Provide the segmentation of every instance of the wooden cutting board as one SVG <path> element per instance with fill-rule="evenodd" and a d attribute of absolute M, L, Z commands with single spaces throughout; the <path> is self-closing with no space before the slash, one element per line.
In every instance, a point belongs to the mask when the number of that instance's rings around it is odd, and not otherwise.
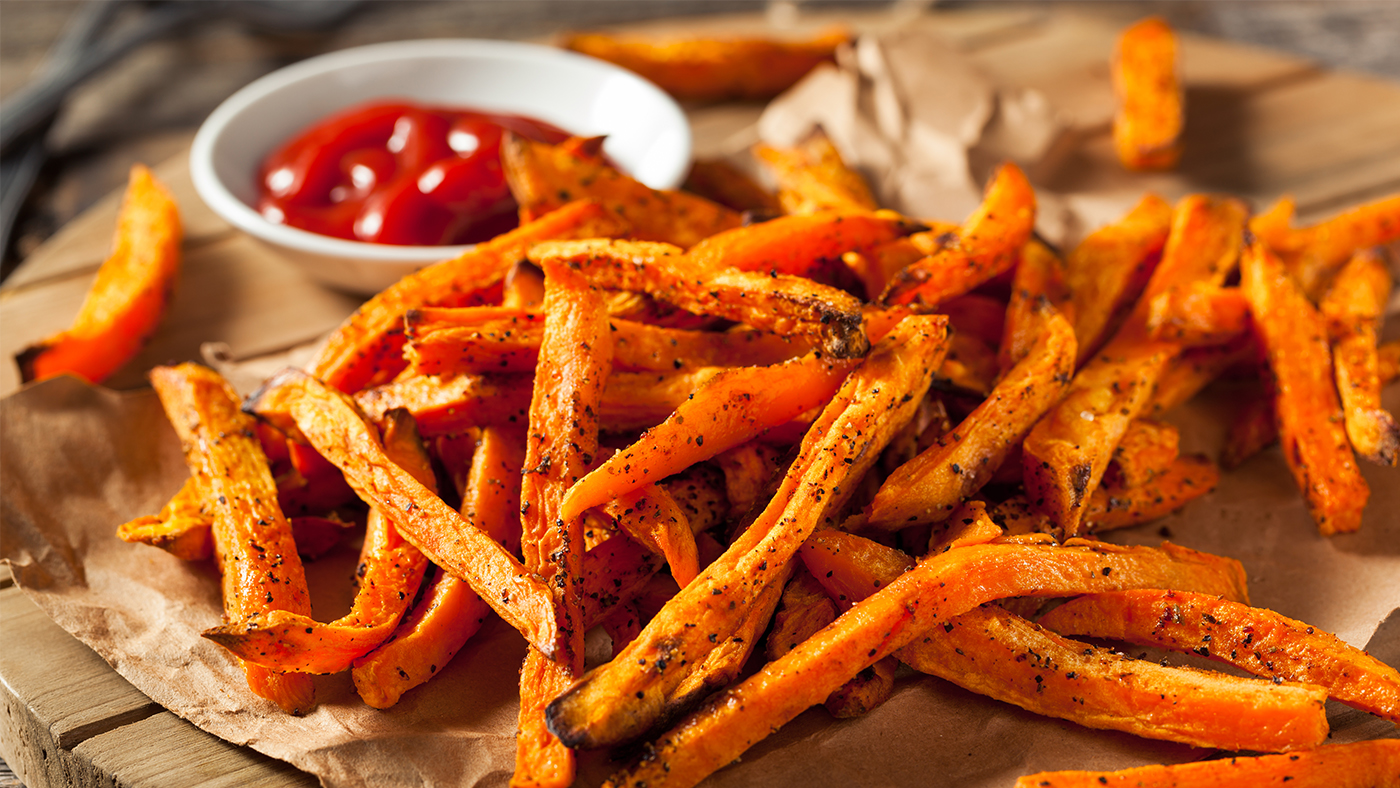
<path fill-rule="evenodd" d="M 1400 86 L 1373 78 L 1327 71 L 1298 58 L 1213 40 L 1186 37 L 1182 52 L 1189 116 L 1182 167 L 1172 174 L 1126 174 L 1115 162 L 1107 130 L 1112 107 L 1106 60 L 1121 19 L 1002 9 L 978 10 L 931 15 L 922 19 L 964 46 L 1002 84 L 1037 89 L 1091 132 L 1074 155 L 1041 187 L 1095 198 L 1153 190 L 1170 199 L 1195 191 L 1228 191 L 1265 205 L 1286 192 L 1295 196 L 1303 223 L 1400 188 Z M 153 703 L 35 607 L 0 566 L 0 689 L 6 712 L 0 723 L 0 752 L 30 788 L 66 786 L 313 786 L 317 780 L 284 764 L 208 735 Z M 198 357 L 202 342 L 226 342 L 235 358 L 257 357 L 305 344 L 331 329 L 357 306 L 359 298 L 322 289 L 297 271 L 268 258 L 249 240 L 215 217 L 195 195 L 183 156 L 157 167 L 158 176 L 171 186 L 182 208 L 187 234 L 184 276 L 165 323 L 148 348 L 109 383 L 116 388 L 140 386 L 150 365 Z M 69 324 L 109 247 L 118 198 L 116 194 L 74 221 L 28 259 L 0 290 L 0 349 L 6 357 Z M 691 112 L 700 155 L 718 150 L 757 115 L 757 107 L 712 107 Z M 767 23 L 753 16 L 655 24 L 657 30 L 755 29 Z M 16 369 L 0 364 L 0 396 L 19 388 Z M 888 25 L 891 19 L 868 13 L 848 18 L 858 27 Z"/>

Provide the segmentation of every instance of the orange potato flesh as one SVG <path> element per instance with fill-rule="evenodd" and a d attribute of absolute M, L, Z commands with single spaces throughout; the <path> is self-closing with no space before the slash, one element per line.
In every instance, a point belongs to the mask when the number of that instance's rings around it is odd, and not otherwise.
<path fill-rule="evenodd" d="M 998 364 L 1002 371 L 1008 370 L 1025 357 L 1035 343 L 1041 323 L 1037 316 L 1038 304 L 1042 298 L 1074 325 L 1073 304 L 1066 280 L 1066 264 L 1048 247 L 1033 238 L 1023 249 L 1012 280 L 1011 297 L 1005 308 L 1003 330 L 999 339 L 990 341 L 999 341 Z M 959 325 L 955 317 L 953 321 L 955 328 Z"/>
<path fill-rule="evenodd" d="M 694 535 L 688 518 L 675 499 L 665 488 L 653 483 L 616 497 L 605 509 L 626 533 L 636 541 L 664 557 L 678 586 L 683 588 L 699 573 L 698 554 Z"/>
<path fill-rule="evenodd" d="M 1391 414 L 1382 408 L 1377 335 L 1392 288 L 1392 279 L 1383 259 L 1376 250 L 1363 250 L 1355 255 L 1342 269 L 1319 305 L 1333 339 L 1333 357 L 1336 382 L 1344 412 L 1346 432 L 1356 453 L 1377 464 L 1393 466 L 1400 462 L 1400 427 Z"/>
<path fill-rule="evenodd" d="M 850 41 L 850 32 L 837 26 L 805 39 L 787 40 L 760 37 L 653 39 L 596 33 L 573 33 L 565 36 L 561 46 L 619 65 L 644 77 L 678 99 L 704 101 L 731 100 L 758 100 L 771 98 L 794 84 L 820 63 L 832 60 L 837 47 Z"/>
<path fill-rule="evenodd" d="M 759 143 L 752 148 L 753 156 L 771 172 L 778 184 L 781 207 L 789 214 L 798 215 L 829 211 L 872 211 L 879 207 L 863 177 L 846 165 L 824 131 L 818 128 L 792 148 L 781 148 Z"/>
<path fill-rule="evenodd" d="M 740 226 L 743 220 L 741 214 L 693 194 L 652 189 L 600 160 L 577 155 L 566 145 L 552 145 L 523 138 L 507 132 L 501 143 L 501 159 L 507 182 L 520 209 L 521 221 L 528 222 L 556 210 L 571 200 L 592 199 L 617 221 L 630 226 L 630 237 L 640 240 L 663 242 L 687 248 L 718 232 Z M 606 233 L 571 236 L 577 238 L 611 236 Z"/>
<path fill-rule="evenodd" d="M 1038 773 L 1018 778 L 1014 788 L 1184 788 L 1235 788 L 1239 786 L 1286 786 L 1290 788 L 1394 788 L 1400 784 L 1400 742 L 1389 738 L 1345 744 L 1323 746 L 1315 749 L 1285 754 L 1225 758 L 1172 765 L 1152 765 L 1111 772 L 1067 771 Z"/>
<path fill-rule="evenodd" d="M 1400 238 L 1400 194 L 1394 194 L 1352 209 L 1312 226 L 1293 231 L 1288 250 L 1279 248 L 1278 252 L 1286 267 L 1311 300 L 1317 300 L 1325 290 L 1331 276 L 1350 259 L 1356 250 L 1388 244 Z"/>
<path fill-rule="evenodd" d="M 695 275 L 703 275 L 727 268 L 766 273 L 774 272 L 813 278 L 823 262 L 837 259 L 846 252 L 864 252 L 877 245 L 928 229 L 891 211 L 859 212 L 825 212 L 781 217 L 715 234 L 688 249 L 680 265 Z"/>
<path fill-rule="evenodd" d="M 70 328 L 22 351 L 16 358 L 24 382 L 48 379 L 68 372 L 93 383 L 100 383 L 137 354 L 157 328 L 173 290 L 180 269 L 182 230 L 178 209 L 170 194 L 145 166 L 137 164 L 131 168 L 129 182 L 120 211 L 111 255 L 101 266 Z"/>
<path fill-rule="evenodd" d="M 1148 330 L 1152 339 L 1178 342 L 1187 347 L 1222 344 L 1243 335 L 1249 328 L 1248 306 L 1239 288 L 1222 288 L 1202 283 L 1158 298 L 1149 305 Z"/>
<path fill-rule="evenodd" d="M 1377 349 L 1378 362 L 1377 373 L 1382 385 L 1388 384 L 1400 376 L 1400 339 L 1380 344 Z"/>
<path fill-rule="evenodd" d="M 116 534 L 125 542 L 146 544 L 160 548 L 183 560 L 192 561 L 204 560 L 213 554 L 212 517 L 205 509 L 203 493 L 196 478 L 191 476 L 157 515 L 140 517 L 119 526 Z"/>
<path fill-rule="evenodd" d="M 949 350 L 936 376 L 940 388 L 951 388 L 985 397 L 992 391 L 999 370 L 995 348 L 970 334 L 954 330 L 950 338 Z"/>
<path fill-rule="evenodd" d="M 693 193 L 734 210 L 766 216 L 778 215 L 783 212 L 776 196 L 763 189 L 746 173 L 723 159 L 698 159 L 693 162 L 682 188 L 687 191 Z"/>
<path fill-rule="evenodd" d="M 957 244 L 941 250 L 903 269 L 894 276 L 880 299 L 885 305 L 914 304 L 931 307 L 964 293 L 1010 269 L 1030 237 L 1035 222 L 1036 204 L 1034 192 L 1022 171 L 1012 163 L 1000 167 L 988 185 L 983 202 L 962 226 Z"/>
<path fill-rule="evenodd" d="M 393 408 L 407 409 L 415 419 L 424 438 L 455 434 L 476 426 L 524 423 L 527 416 L 533 379 L 527 374 L 477 375 L 464 374 L 450 377 L 415 376 L 360 391 L 354 397 L 356 405 L 373 421 L 379 421 Z"/>
<path fill-rule="evenodd" d="M 870 504 L 867 526 L 892 531 L 914 523 L 935 522 L 945 519 L 962 500 L 985 486 L 1013 446 L 1018 445 L 1040 417 L 1055 404 L 1072 375 L 1076 347 L 1070 323 L 1047 303 L 1040 308 L 1038 339 L 1023 360 L 1010 370 L 986 399 L 965 420 L 927 450 L 889 474 Z"/>
<path fill-rule="evenodd" d="M 236 392 L 214 370 L 188 363 L 173 367 L 157 367 L 150 372 L 150 380 L 184 448 L 186 461 L 205 496 L 205 504 L 213 519 L 214 554 L 221 571 L 225 620 L 234 624 L 274 609 L 307 616 L 311 611 L 307 585 L 290 526 L 278 506 L 275 485 L 253 427 L 254 420 L 242 412 Z M 309 713 L 315 705 L 313 681 L 309 675 L 279 674 L 264 667 L 243 662 L 250 689 L 293 714 Z"/>
<path fill-rule="evenodd" d="M 1247 247 L 1242 263 L 1241 287 L 1249 301 L 1256 331 L 1265 346 L 1274 383 L 1276 415 L 1284 456 L 1322 535 L 1355 531 L 1360 527 L 1362 513 L 1370 488 L 1360 474 L 1343 423 L 1344 419 L 1333 378 L 1331 357 L 1324 320 L 1289 277 L 1278 258 L 1257 241 Z"/>
<path fill-rule="evenodd" d="M 695 784 L 835 690 L 866 667 L 929 631 L 934 625 L 994 599 L 1027 595 L 1055 596 L 1129 587 L 1181 587 L 1227 593 L 1234 598 L 1244 597 L 1243 574 L 1237 562 L 1165 544 L 1162 550 L 1118 547 L 1075 540 L 1064 546 L 992 544 L 962 547 L 925 560 L 852 608 L 829 626 L 753 676 L 719 694 L 656 741 L 642 761 L 612 776 L 606 786 L 689 786 Z"/>
<path fill-rule="evenodd" d="M 1189 400 L 1214 380 L 1231 368 L 1241 364 L 1253 362 L 1257 357 L 1257 344 L 1252 333 L 1225 345 L 1212 346 L 1186 349 L 1158 378 L 1157 385 L 1145 414 L 1150 417 L 1158 417 Z"/>
<path fill-rule="evenodd" d="M 1104 485 L 1098 486 L 1090 496 L 1084 522 L 1087 532 L 1098 532 L 1135 525 L 1161 518 L 1179 509 L 1192 500 L 1213 491 L 1219 480 L 1219 470 L 1206 457 L 1189 455 L 1176 458 L 1167 469 L 1142 485 L 1126 488 Z"/>
<path fill-rule="evenodd" d="M 1291 226 L 1296 210 L 1296 204 L 1292 195 L 1284 195 L 1266 210 L 1252 217 L 1249 224 L 1250 231 L 1267 246 L 1279 253 L 1290 252 L 1296 250 L 1296 236 Z"/>
<path fill-rule="evenodd" d="M 1122 32 L 1116 44 L 1112 65 L 1112 77 L 1118 104 L 1113 126 L 1113 137 L 1119 160 L 1127 168 L 1133 170 L 1162 170 L 1174 168 L 1181 154 L 1181 136 L 1184 125 L 1184 97 L 1178 74 L 1176 35 L 1162 18 L 1152 17 L 1136 23 Z"/>
<path fill-rule="evenodd" d="M 1237 468 L 1249 459 L 1278 440 L 1278 431 L 1273 394 L 1260 387 L 1246 394 L 1236 406 L 1227 429 L 1226 442 L 1221 454 L 1221 465 L 1228 469 Z"/>
<path fill-rule="evenodd" d="M 683 402 L 666 421 L 643 434 L 636 443 L 618 452 L 569 489 L 562 505 L 561 515 L 567 519 L 746 442 L 828 401 L 857 362 L 844 360 L 832 361 L 813 353 L 772 367 L 748 367 L 722 371 Z"/>
<path fill-rule="evenodd" d="M 683 676 L 667 666 L 698 662 L 719 640 L 729 636 L 753 602 L 779 576 L 785 577 L 785 565 L 811 532 L 836 513 L 897 428 L 910 417 L 929 386 L 946 338 L 946 320 L 940 316 L 908 317 L 850 375 L 804 437 L 799 453 L 769 504 L 723 554 L 660 610 L 636 640 L 611 662 L 594 670 L 548 708 L 549 727 L 570 747 L 592 747 L 626 740 L 644 732 L 664 711 L 668 698 Z"/>
<path fill-rule="evenodd" d="M 679 264 L 683 259 L 678 248 L 667 244 L 597 240 L 539 244 L 530 253 L 530 260 L 542 264 L 547 261 L 578 268 L 596 286 L 633 292 L 641 292 L 691 312 L 728 319 L 782 335 L 796 334 L 820 343 L 825 351 L 838 358 L 860 357 L 869 346 L 863 327 L 860 302 L 848 293 L 798 277 L 727 270 L 695 278 Z"/>
<path fill-rule="evenodd" d="M 389 381 L 404 368 L 402 320 L 409 309 L 425 306 L 467 306 L 489 303 L 498 297 L 500 285 L 507 272 L 535 244 L 545 240 L 618 236 L 627 232 L 627 225 L 597 204 L 582 200 L 567 204 L 516 229 L 479 244 L 458 257 L 420 269 L 372 297 L 338 327 L 308 367 L 309 373 L 335 388 L 351 393 Z"/>
<path fill-rule="evenodd" d="M 1121 488 L 1133 488 L 1146 483 L 1168 470 L 1179 454 L 1179 433 L 1176 427 L 1168 423 L 1147 419 L 1135 419 L 1128 427 L 1114 452 L 1113 459 L 1105 476 L 1105 483 Z"/>
<path fill-rule="evenodd" d="M 468 583 L 509 624 L 523 633 L 527 641 L 551 652 L 556 649 L 557 625 L 550 591 L 498 543 L 387 458 L 376 435 L 349 398 L 300 371 L 287 370 L 273 376 L 248 402 L 248 408 L 290 434 L 308 442 L 340 469 L 360 497 L 391 516 L 402 535 L 440 567 Z"/>
<path fill-rule="evenodd" d="M 1162 590 L 1133 590 L 1079 597 L 1049 612 L 1039 623 L 1064 635 L 1104 638 L 1192 653 L 1233 665 L 1261 677 L 1319 685 L 1327 689 L 1329 696 L 1394 722 L 1400 722 L 1400 672 L 1331 634 L 1265 609 L 1255 608 L 1203 594 Z"/>

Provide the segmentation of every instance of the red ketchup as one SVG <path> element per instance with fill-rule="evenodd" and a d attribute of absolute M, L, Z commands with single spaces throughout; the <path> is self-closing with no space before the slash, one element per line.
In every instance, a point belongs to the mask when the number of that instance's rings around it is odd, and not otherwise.
<path fill-rule="evenodd" d="M 266 158 L 260 170 L 258 211 L 269 220 L 329 236 L 373 243 L 404 245 L 447 245 L 484 241 L 517 225 L 516 206 L 505 181 L 499 154 L 504 129 L 535 140 L 558 144 L 569 134 L 545 122 L 523 117 L 392 101 L 368 103 L 337 113 L 306 129 Z"/>

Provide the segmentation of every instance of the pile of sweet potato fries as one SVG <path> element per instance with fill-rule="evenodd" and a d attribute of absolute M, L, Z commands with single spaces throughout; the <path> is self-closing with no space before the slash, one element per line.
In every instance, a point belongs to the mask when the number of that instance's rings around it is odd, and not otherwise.
<path fill-rule="evenodd" d="M 576 750 L 648 741 L 610 785 L 693 786 L 814 704 L 841 718 L 866 713 L 890 695 L 899 664 L 1044 715 L 1152 738 L 1262 755 L 1106 775 L 1034 774 L 1022 785 L 1172 784 L 1177 779 L 1299 780 L 1293 784 L 1394 785 L 1400 778 L 1400 741 L 1325 746 L 1327 697 L 1400 722 L 1400 672 L 1310 625 L 1250 605 L 1240 563 L 1178 546 L 1120 547 L 1096 540 L 1098 532 L 1155 520 L 1213 489 L 1219 470 L 1208 457 L 1179 455 L 1177 430 L 1161 417 L 1219 378 L 1257 390 L 1226 453 L 1235 463 L 1277 439 L 1321 533 L 1356 530 L 1368 494 L 1356 458 L 1395 466 L 1400 431 L 1379 403 L 1381 385 L 1396 375 L 1397 346 L 1376 347 L 1391 278 L 1376 247 L 1400 239 L 1400 195 L 1376 201 L 1311 227 L 1294 228 L 1288 200 L 1259 215 L 1231 196 L 1191 195 L 1172 205 L 1153 195 L 1070 250 L 1054 250 L 1034 237 L 1035 192 L 1014 164 L 995 172 L 980 208 L 961 224 L 920 221 L 882 210 L 822 136 L 794 148 L 755 150 L 780 186 L 772 196 L 727 167 L 703 167 L 689 191 L 655 192 L 609 166 L 589 139 L 553 146 L 513 137 L 503 145 L 504 166 L 521 211 L 521 227 L 406 278 L 369 300 L 332 335 L 308 369 L 283 371 L 243 402 L 213 370 L 190 364 L 155 369 L 150 378 L 184 445 L 192 479 L 159 515 L 123 525 L 120 534 L 195 560 L 212 556 L 223 571 L 225 622 L 206 634 L 241 659 L 252 691 L 297 714 L 316 705 L 310 675 L 349 671 L 364 702 L 383 709 L 433 677 L 493 612 L 525 638 L 515 785 L 570 785 Z M 331 623 L 313 618 L 301 563 L 364 530 L 354 607 Z M 1258 678 L 1143 662 L 1073 638 L 1142 643 L 1226 662 Z M 585 670 L 584 635 L 599 626 L 612 638 L 613 659 Z"/>

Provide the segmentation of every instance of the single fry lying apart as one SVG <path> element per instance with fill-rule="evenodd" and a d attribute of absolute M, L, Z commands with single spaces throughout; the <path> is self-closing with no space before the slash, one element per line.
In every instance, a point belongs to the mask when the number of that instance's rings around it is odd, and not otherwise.
<path fill-rule="evenodd" d="M 1126 168 L 1134 170 L 1162 170 L 1174 168 L 1181 154 L 1181 136 L 1184 126 L 1184 96 L 1178 73 L 1176 35 L 1166 21 L 1152 16 L 1129 27 L 1120 34 L 1114 53 L 1112 75 L 1117 104 L 1113 127 L 1114 142 L 1119 159 Z"/>
<path fill-rule="evenodd" d="M 180 268 L 182 229 L 178 208 L 170 194 L 144 165 L 133 165 L 119 216 L 111 254 L 101 266 L 70 328 L 20 352 L 16 358 L 24 382 L 46 379 L 69 372 L 91 382 L 100 383 L 137 354 L 157 328 L 173 291 Z"/>

